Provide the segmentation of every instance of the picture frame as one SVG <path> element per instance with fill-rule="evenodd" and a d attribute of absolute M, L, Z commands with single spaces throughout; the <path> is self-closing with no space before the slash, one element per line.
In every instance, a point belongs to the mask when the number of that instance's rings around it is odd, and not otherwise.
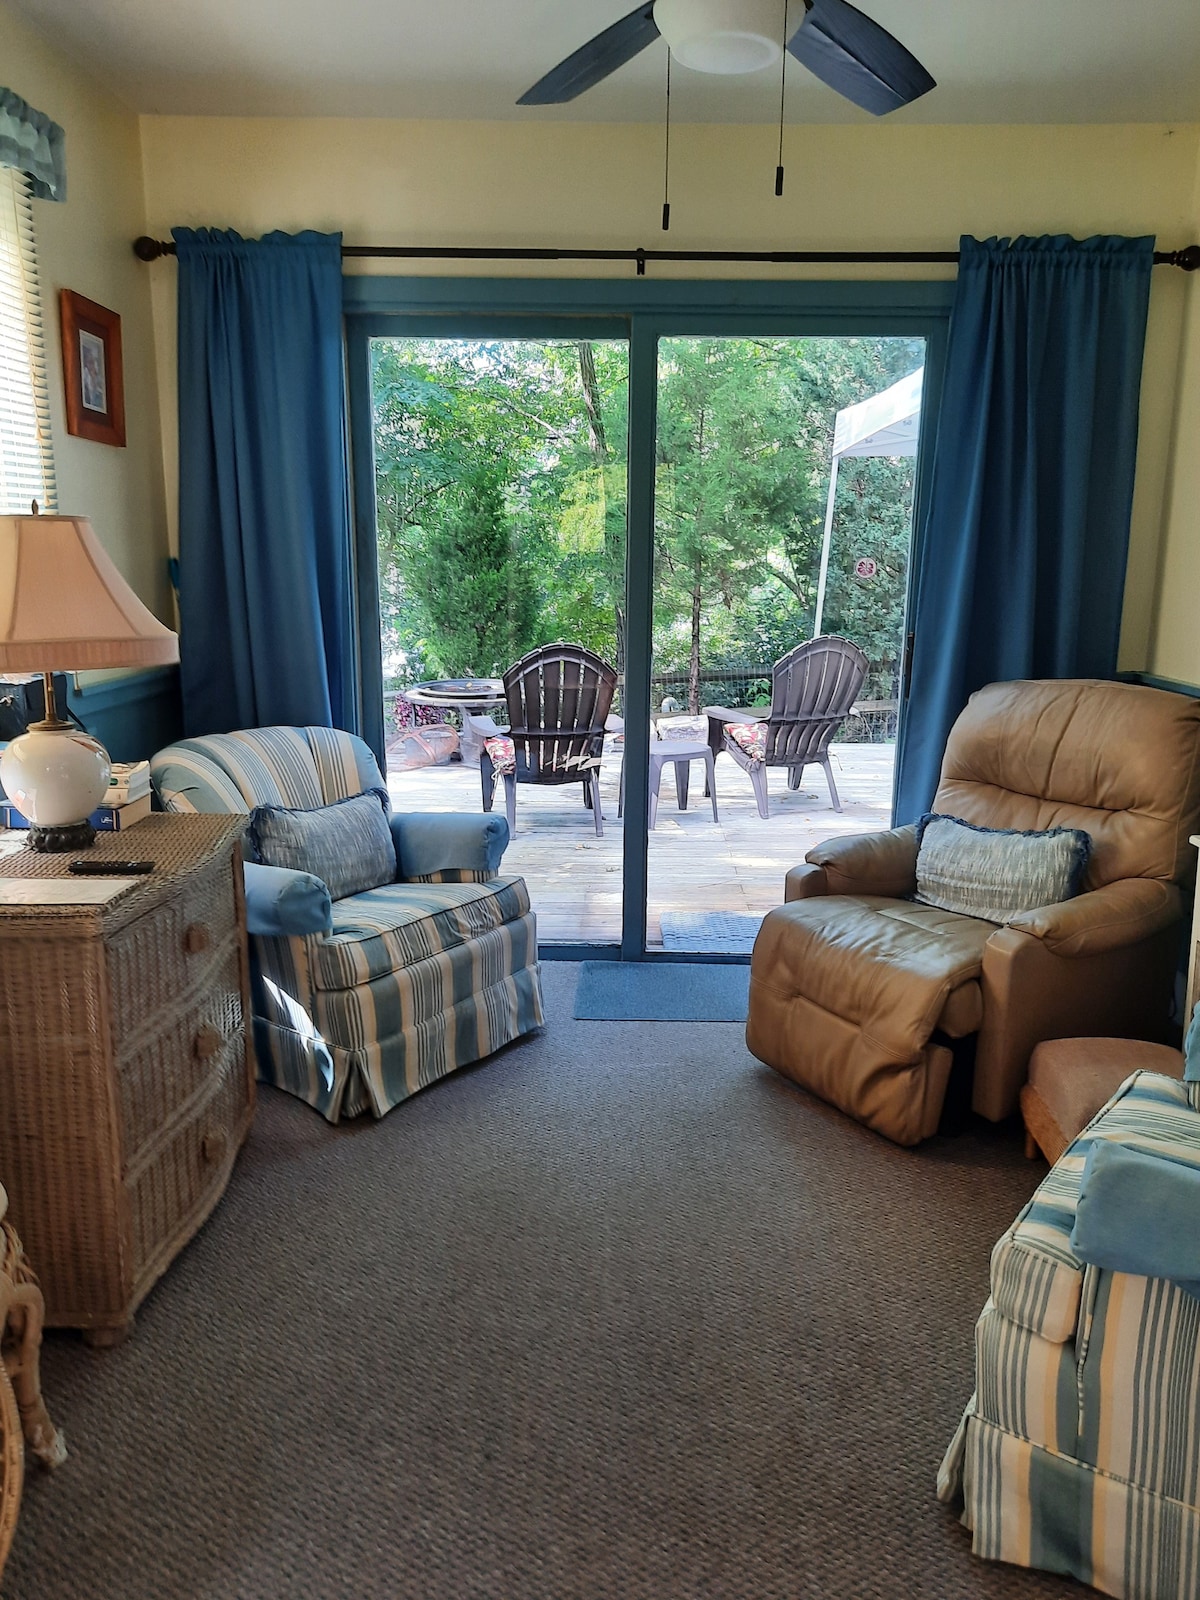
<path fill-rule="evenodd" d="M 59 296 L 67 430 L 71 435 L 122 448 L 126 443 L 120 315 L 69 289 L 61 289 Z"/>

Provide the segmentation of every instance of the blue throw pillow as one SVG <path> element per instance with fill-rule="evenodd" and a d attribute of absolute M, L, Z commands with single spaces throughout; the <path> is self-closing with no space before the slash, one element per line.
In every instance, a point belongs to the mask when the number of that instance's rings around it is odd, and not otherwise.
<path fill-rule="evenodd" d="M 305 810 L 263 805 L 251 812 L 248 835 L 254 855 L 261 864 L 309 873 L 324 882 L 333 901 L 396 881 L 397 858 L 388 816 L 389 799 L 386 792 L 375 788 L 327 806 Z"/>
<path fill-rule="evenodd" d="M 921 903 L 1003 925 L 1022 913 L 1065 901 L 1077 894 L 1091 851 L 1091 837 L 1082 830 L 1066 828 L 1026 831 L 982 828 L 948 815 L 928 814 L 921 818 L 917 831 L 916 898 Z"/>

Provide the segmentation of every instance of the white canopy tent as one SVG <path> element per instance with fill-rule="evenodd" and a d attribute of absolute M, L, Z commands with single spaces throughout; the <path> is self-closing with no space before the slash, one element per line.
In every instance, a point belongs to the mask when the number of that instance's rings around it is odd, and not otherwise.
<path fill-rule="evenodd" d="M 814 625 L 814 637 L 821 634 L 840 460 L 849 457 L 883 456 L 890 457 L 914 456 L 917 452 L 923 381 L 922 367 L 880 393 L 840 410 L 836 415 L 830 479 L 825 520 Z"/>

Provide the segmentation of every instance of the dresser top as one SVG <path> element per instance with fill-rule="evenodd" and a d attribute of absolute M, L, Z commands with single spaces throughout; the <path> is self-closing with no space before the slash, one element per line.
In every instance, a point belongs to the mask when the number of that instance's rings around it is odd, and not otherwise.
<path fill-rule="evenodd" d="M 72 875 L 68 867 L 73 860 L 106 861 L 153 860 L 154 871 L 138 878 L 131 887 L 103 904 L 6 905 L 0 908 L 0 938 L 32 923 L 57 925 L 62 932 L 85 934 L 113 930 L 170 898 L 183 878 L 224 850 L 244 832 L 246 818 L 231 814 L 152 814 L 130 829 L 115 833 L 99 833 L 91 849 L 58 853 L 38 853 L 27 847 L 10 854 L 0 854 L 0 879 L 68 879 L 84 886 L 105 880 Z"/>

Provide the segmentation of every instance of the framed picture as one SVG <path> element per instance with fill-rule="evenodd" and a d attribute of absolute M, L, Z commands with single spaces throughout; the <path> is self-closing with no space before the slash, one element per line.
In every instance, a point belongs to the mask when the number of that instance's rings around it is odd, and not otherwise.
<path fill-rule="evenodd" d="M 119 315 L 66 288 L 59 295 L 67 427 L 70 434 L 123 448 L 126 444 L 120 319 Z"/>

